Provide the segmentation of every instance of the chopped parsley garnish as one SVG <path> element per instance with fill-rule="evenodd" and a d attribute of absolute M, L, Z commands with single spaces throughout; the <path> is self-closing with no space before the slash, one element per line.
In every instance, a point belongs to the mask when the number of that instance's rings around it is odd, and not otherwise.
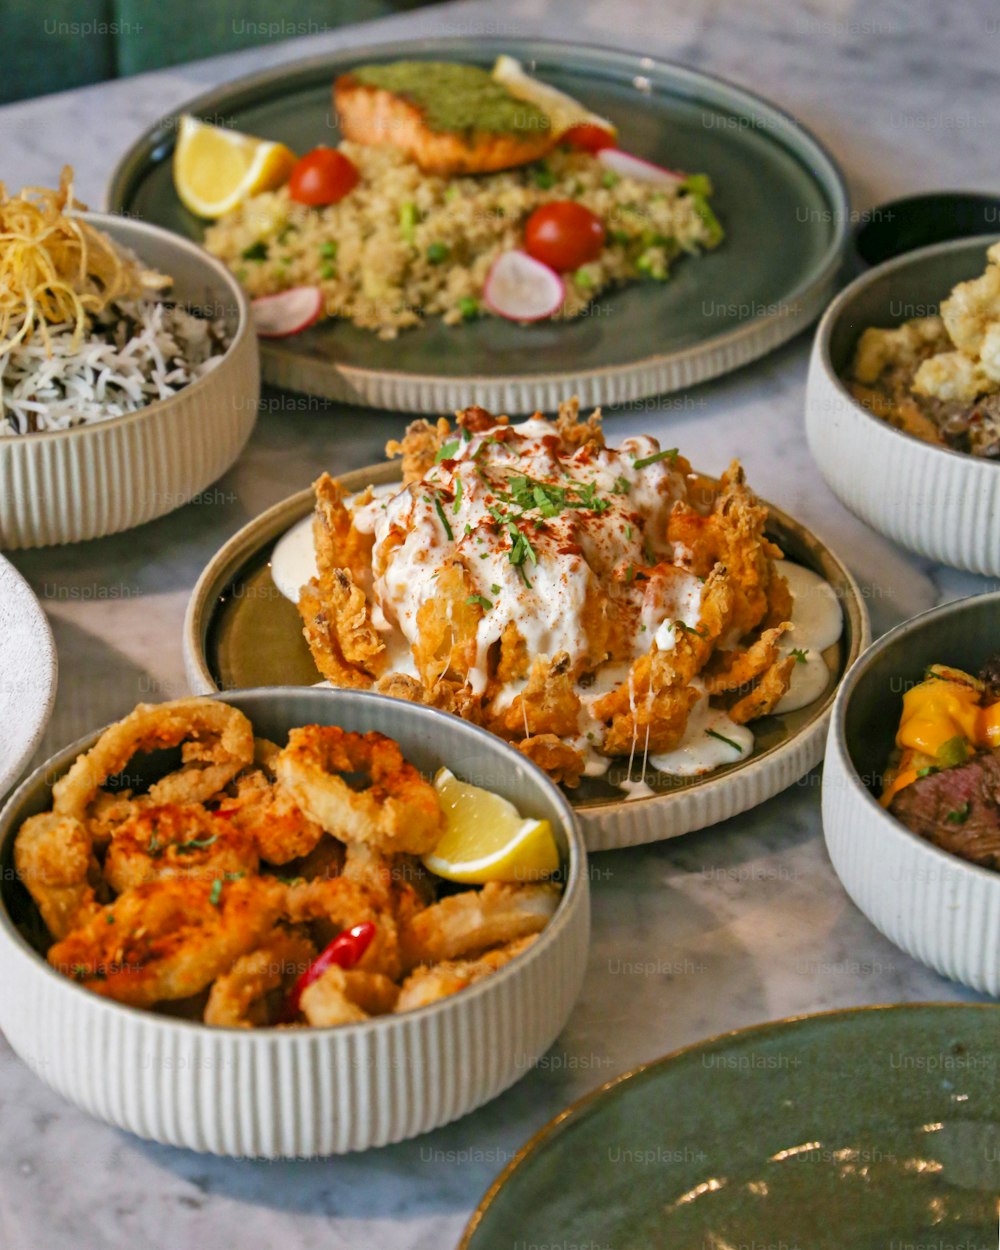
<path fill-rule="evenodd" d="M 459 447 L 459 440 L 455 439 L 442 445 L 435 456 L 434 463 L 438 464 L 447 459 L 451 459 Z"/>
<path fill-rule="evenodd" d="M 501 591 L 501 586 L 497 584 L 493 584 L 491 587 L 491 590 L 494 595 L 498 595 Z"/>
<path fill-rule="evenodd" d="M 950 823 L 958 825 L 963 824 L 966 822 L 971 812 L 971 803 L 967 801 L 958 808 L 947 813 L 946 820 Z"/>
<path fill-rule="evenodd" d="M 624 476 L 618 476 L 612 488 L 612 493 L 617 494 L 628 494 L 630 490 L 630 484 Z"/>
<path fill-rule="evenodd" d="M 471 441 L 472 435 L 470 430 L 465 426 L 461 426 L 461 441 L 466 442 Z"/>
<path fill-rule="evenodd" d="M 705 630 L 689 626 L 683 620 L 677 620 L 673 622 L 675 628 L 685 633 L 692 634 L 700 638 L 708 636 Z"/>
<path fill-rule="evenodd" d="M 936 773 L 941 770 L 936 766 L 932 765 L 923 767 L 917 770 L 916 774 L 919 779 Z"/>
<path fill-rule="evenodd" d="M 267 259 L 269 252 L 268 244 L 261 240 L 258 240 L 243 250 L 240 256 L 245 260 L 261 262 Z"/>
<path fill-rule="evenodd" d="M 109 913 L 106 917 L 106 922 L 109 924 L 115 924 L 115 919 L 114 915 Z"/>
<path fill-rule="evenodd" d="M 478 604 L 484 611 L 488 611 L 492 609 L 493 605 L 492 601 L 482 595 L 470 595 L 465 601 L 467 605 L 473 605 Z"/>
<path fill-rule="evenodd" d="M 632 466 L 637 470 L 645 468 L 653 464 L 669 458 L 671 462 L 675 461 L 678 455 L 678 448 L 666 449 L 634 461 Z"/>
<path fill-rule="evenodd" d="M 325 241 L 319 245 L 319 255 L 325 259 L 330 260 L 336 257 L 337 253 L 337 243 L 334 241 Z"/>
<path fill-rule="evenodd" d="M 624 531 L 625 537 L 627 541 L 631 540 L 633 531 L 630 523 L 627 523 Z"/>
<path fill-rule="evenodd" d="M 742 754 L 743 750 L 742 746 L 733 740 L 711 729 L 706 730 L 707 735 L 725 743 L 733 748 L 738 754 Z"/>
<path fill-rule="evenodd" d="M 223 887 L 223 883 L 221 879 L 216 879 L 213 883 L 209 898 L 210 903 L 214 906 L 219 906 L 222 894 Z"/>
<path fill-rule="evenodd" d="M 452 510 L 453 515 L 457 515 L 460 510 L 463 487 L 462 479 L 460 476 L 456 478 L 455 498 Z M 469 531 L 469 526 L 467 525 L 465 530 Z"/>
<path fill-rule="evenodd" d="M 631 583 L 634 580 L 635 572 L 634 566 L 631 562 L 626 569 L 625 579 L 627 583 Z"/>
<path fill-rule="evenodd" d="M 807 663 L 807 655 L 805 649 L 792 649 L 790 653 L 795 659 L 797 663 Z"/>
<path fill-rule="evenodd" d="M 155 830 L 151 834 L 147 847 L 147 852 L 150 856 L 157 857 L 162 853 L 162 847 L 158 840 Z"/>
<path fill-rule="evenodd" d="M 454 541 L 454 533 L 444 511 L 439 494 L 436 491 L 433 496 L 433 501 L 435 509 L 441 521 L 449 541 Z"/>
<path fill-rule="evenodd" d="M 219 834 L 214 834 L 209 837 L 204 839 L 191 839 L 184 843 L 176 846 L 176 854 L 190 854 L 200 849 L 204 849 L 215 843 L 218 839 Z"/>
<path fill-rule="evenodd" d="M 433 264 L 439 264 L 445 261 L 448 257 L 450 250 L 448 244 L 441 242 L 433 242 L 427 247 L 426 255 L 429 262 Z"/>

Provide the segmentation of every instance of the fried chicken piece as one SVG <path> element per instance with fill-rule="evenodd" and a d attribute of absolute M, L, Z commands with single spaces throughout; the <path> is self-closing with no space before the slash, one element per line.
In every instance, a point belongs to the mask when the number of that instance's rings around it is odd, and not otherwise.
<path fill-rule="evenodd" d="M 298 606 L 304 625 L 303 631 L 317 667 L 325 678 L 338 687 L 368 688 L 387 662 L 385 643 L 372 623 L 370 606 L 364 592 L 355 583 L 349 569 L 340 568 L 311 581 L 302 588 Z"/>
<path fill-rule="evenodd" d="M 735 637 L 743 637 L 762 621 L 768 609 L 767 593 L 772 571 L 771 560 L 782 552 L 763 535 L 768 513 L 746 485 L 743 468 L 735 460 L 721 479 L 721 491 L 707 517 L 679 500 L 673 507 L 668 523 L 668 539 L 686 551 L 685 562 L 697 576 L 707 577 L 720 562 L 727 569 L 735 591 L 735 599 L 730 627 Z"/>
<path fill-rule="evenodd" d="M 361 533 L 354 528 L 351 510 L 346 506 L 344 491 L 339 481 L 324 472 L 313 485 L 316 501 L 313 517 L 313 536 L 317 568 L 321 576 L 341 568 L 347 568 L 356 582 L 363 585 L 370 574 L 373 535 Z M 370 487 L 356 502 L 360 507 L 370 499 Z"/>
<path fill-rule="evenodd" d="M 728 709 L 728 716 L 739 725 L 770 714 L 788 689 L 795 660 L 794 655 L 776 660 L 764 673 L 754 688 Z"/>
<path fill-rule="evenodd" d="M 778 656 L 778 642 L 791 625 L 787 621 L 779 626 L 767 630 L 747 649 L 740 651 L 719 651 L 714 654 L 701 675 L 707 692 L 711 695 L 723 692 L 734 691 L 749 685 L 773 665 Z"/>
<path fill-rule="evenodd" d="M 400 935 L 404 966 L 409 968 L 472 956 L 489 948 L 540 932 L 554 915 L 560 896 L 560 888 L 554 884 L 520 885 L 491 882 L 479 889 L 454 894 L 420 912 L 401 927 Z"/>
<path fill-rule="evenodd" d="M 560 402 L 555 423 L 564 451 L 570 453 L 587 444 L 600 448 L 606 444 L 603 433 L 601 408 L 595 408 L 586 421 L 579 418 L 579 398 L 574 396 L 569 399 Z"/>
<path fill-rule="evenodd" d="M 417 612 L 418 639 L 413 646 L 414 660 L 426 688 L 431 691 L 441 679 L 447 677 L 457 678 L 464 683 L 476 662 L 478 647 L 477 633 L 483 610 L 476 598 L 476 587 L 463 563 L 456 559 L 440 567 L 435 583 L 435 594 L 421 604 Z"/>
<path fill-rule="evenodd" d="M 658 689 L 654 686 L 652 694 L 635 700 L 634 712 L 630 707 L 612 717 L 601 747 L 602 752 L 609 755 L 627 755 L 634 749 L 661 752 L 673 750 L 683 736 L 691 710 L 701 694 L 696 687 L 672 685 Z"/>
<path fill-rule="evenodd" d="M 419 419 L 409 424 L 402 440 L 391 440 L 386 444 L 385 453 L 388 458 L 402 457 L 402 480 L 404 486 L 421 481 L 434 465 L 438 452 L 452 430 L 447 419 L 442 417 L 433 425 L 425 419 Z"/>
<path fill-rule="evenodd" d="M 569 654 L 561 651 L 551 661 L 544 657 L 537 658 L 532 666 L 528 681 L 523 691 L 516 696 L 507 708 L 487 722 L 487 727 L 505 737 L 551 735 L 573 737 L 577 732 L 581 702 L 576 690 Z"/>
<path fill-rule="evenodd" d="M 518 741 L 514 744 L 522 753 L 545 771 L 553 781 L 571 788 L 576 788 L 583 774 L 586 763 L 584 753 L 563 740 L 554 734 L 548 733 L 535 735 Z"/>

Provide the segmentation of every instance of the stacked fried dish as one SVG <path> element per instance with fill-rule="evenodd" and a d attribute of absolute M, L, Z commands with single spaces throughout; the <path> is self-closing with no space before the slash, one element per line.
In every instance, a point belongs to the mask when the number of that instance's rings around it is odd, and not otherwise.
<path fill-rule="evenodd" d="M 647 435 L 628 439 L 617 450 L 606 446 L 598 413 L 582 421 L 575 401 L 564 403 L 555 422 L 536 416 L 518 425 L 474 407 L 457 414 L 457 423 L 416 421 L 387 454 L 403 456 L 403 487 L 388 497 L 369 491 L 350 500 L 328 475 L 318 480 L 314 535 L 318 575 L 303 587 L 298 605 L 319 672 L 335 686 L 367 688 L 444 708 L 509 739 L 555 779 L 573 787 L 583 774 L 605 771 L 611 757 L 658 758 L 680 745 L 690 725 L 729 745 L 732 761 L 744 754 L 745 723 L 772 712 L 788 689 L 796 657 L 784 651 L 793 605 L 788 584 L 774 563 L 781 551 L 764 536 L 767 511 L 751 493 L 736 462 L 718 483 L 697 475 L 685 459 Z"/>
<path fill-rule="evenodd" d="M 437 791 L 384 735 L 310 724 L 290 731 L 285 747 L 257 737 L 246 715 L 221 701 L 190 699 L 161 705 L 143 705 L 104 733 L 54 786 L 52 809 L 25 820 L 15 839 L 15 864 L 52 938 L 48 962 L 87 989 L 120 1002 L 231 1027 L 279 1025 L 328 1027 L 421 1007 L 491 974 L 525 949 L 555 913 L 561 888 L 547 880 L 526 884 L 492 881 L 481 889 L 455 891 L 425 868 L 419 857 L 433 849 L 445 825 Z M 110 786 L 139 754 L 180 748 L 181 766 L 140 792 Z"/>
<path fill-rule="evenodd" d="M 923 681 L 906 693 L 893 757 L 884 779 L 881 803 L 906 826 L 943 849 L 984 867 L 1000 870 L 1000 655 L 991 658 L 977 677 L 944 665 L 931 665 Z"/>

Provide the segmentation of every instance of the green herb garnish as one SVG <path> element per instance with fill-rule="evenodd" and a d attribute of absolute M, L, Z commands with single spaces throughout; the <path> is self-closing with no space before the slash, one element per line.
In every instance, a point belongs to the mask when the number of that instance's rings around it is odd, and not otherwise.
<path fill-rule="evenodd" d="M 471 605 L 478 604 L 484 611 L 488 611 L 492 609 L 493 605 L 492 601 L 482 595 L 470 595 L 465 601 L 467 605 Z"/>
<path fill-rule="evenodd" d="M 245 260 L 261 262 L 267 259 L 269 252 L 268 246 L 263 240 L 258 240 L 244 249 L 241 253 L 241 257 Z"/>
<path fill-rule="evenodd" d="M 790 653 L 795 659 L 797 663 L 807 663 L 807 652 L 803 649 L 795 648 Z"/>
<path fill-rule="evenodd" d="M 448 258 L 450 251 L 449 246 L 442 242 L 433 242 L 427 247 L 426 255 L 429 262 L 433 264 L 439 264 L 443 262 Z"/>
<path fill-rule="evenodd" d="M 731 746 L 739 754 L 743 754 L 743 748 L 735 741 L 711 729 L 707 729 L 706 734 Z"/>
<path fill-rule="evenodd" d="M 950 823 L 958 825 L 964 824 L 967 820 L 971 812 L 971 803 L 967 801 L 958 808 L 947 813 L 946 820 Z"/>
<path fill-rule="evenodd" d="M 434 507 L 443 526 L 449 541 L 454 541 L 454 533 L 442 507 L 440 496 L 436 491 L 433 497 Z"/>
<path fill-rule="evenodd" d="M 217 878 L 213 883 L 209 898 L 210 903 L 214 906 L 219 906 L 222 894 L 223 886 L 222 880 Z"/>
<path fill-rule="evenodd" d="M 678 455 L 678 448 L 661 450 L 646 457 L 633 461 L 633 468 L 637 470 L 645 468 L 653 464 L 669 458 L 673 464 Z"/>
<path fill-rule="evenodd" d="M 438 464 L 447 459 L 451 459 L 459 447 L 458 439 L 448 442 L 442 445 L 435 456 L 434 463 Z"/>

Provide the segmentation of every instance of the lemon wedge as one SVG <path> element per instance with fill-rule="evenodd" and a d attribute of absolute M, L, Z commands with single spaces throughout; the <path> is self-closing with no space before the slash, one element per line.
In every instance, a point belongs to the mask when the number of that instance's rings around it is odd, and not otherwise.
<path fill-rule="evenodd" d="M 182 115 L 173 160 L 174 185 L 180 199 L 191 212 L 203 218 L 215 219 L 235 207 L 250 195 L 275 188 L 287 180 L 297 158 L 287 146 L 205 123 L 190 115 Z"/>
<path fill-rule="evenodd" d="M 430 871 L 446 879 L 469 884 L 483 884 L 489 882 L 529 882 L 548 876 L 559 868 L 560 856 L 549 821 L 522 817 L 512 804 L 498 795 L 460 780 L 447 768 L 441 768 L 434 779 L 444 817 L 444 832 L 434 850 L 421 858 Z"/>
<path fill-rule="evenodd" d="M 492 77 L 516 97 L 533 104 L 548 116 L 554 132 L 559 135 L 576 125 L 587 124 L 598 126 L 616 136 L 618 128 L 609 120 L 587 110 L 579 101 L 553 87 L 534 78 L 525 71 L 518 60 L 508 55 L 502 55 L 497 58 L 492 71 Z"/>

